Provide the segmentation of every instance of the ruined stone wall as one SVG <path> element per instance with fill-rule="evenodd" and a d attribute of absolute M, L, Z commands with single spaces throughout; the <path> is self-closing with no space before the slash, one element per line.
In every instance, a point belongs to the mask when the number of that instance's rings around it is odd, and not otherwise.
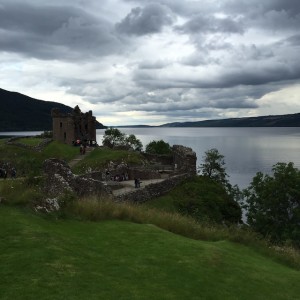
<path fill-rule="evenodd" d="M 147 153 L 142 153 L 142 154 L 148 162 L 152 163 L 153 164 L 171 165 L 173 164 L 173 158 L 172 154 L 170 155 L 159 155 Z"/>
<path fill-rule="evenodd" d="M 182 182 L 192 177 L 188 174 L 182 174 L 180 175 L 174 176 L 157 183 L 150 184 L 141 189 L 136 189 L 135 191 L 121 195 L 115 196 L 114 199 L 117 202 L 125 202 L 142 203 L 148 201 L 152 199 L 166 194 Z"/>
<path fill-rule="evenodd" d="M 50 143 L 52 142 L 52 139 L 50 138 L 46 138 L 41 141 L 42 142 L 35 146 L 33 146 L 22 143 L 18 141 L 21 138 L 32 138 L 32 136 L 25 136 L 19 137 L 19 136 L 17 137 L 13 137 L 9 139 L 6 143 L 6 144 L 10 145 L 14 145 L 19 147 L 21 148 L 28 149 L 40 152 Z"/>
<path fill-rule="evenodd" d="M 134 178 L 139 178 L 142 180 L 159 179 L 163 176 L 157 171 L 153 170 L 148 170 L 140 168 L 132 168 L 128 167 L 126 168 L 119 168 L 114 170 L 110 170 L 108 176 L 105 175 L 105 170 L 92 172 L 85 175 L 96 180 L 104 181 L 105 180 L 109 180 L 111 176 L 121 175 L 126 174 L 128 175 L 128 180 L 134 180 Z"/>
<path fill-rule="evenodd" d="M 172 147 L 173 157 L 173 162 L 175 166 L 175 170 L 181 173 L 187 173 L 191 175 L 196 175 L 197 171 L 196 166 L 197 158 L 196 154 L 191 148 L 180 145 L 175 145 Z"/>
<path fill-rule="evenodd" d="M 112 193 L 110 188 L 100 181 L 89 177 L 85 175 L 79 176 L 73 174 L 68 164 L 65 161 L 55 158 L 44 160 L 43 168 L 45 176 L 43 190 L 45 194 L 50 197 L 57 197 L 61 195 L 66 191 L 73 192 L 79 197 L 93 195 L 103 196 L 109 197 Z"/>

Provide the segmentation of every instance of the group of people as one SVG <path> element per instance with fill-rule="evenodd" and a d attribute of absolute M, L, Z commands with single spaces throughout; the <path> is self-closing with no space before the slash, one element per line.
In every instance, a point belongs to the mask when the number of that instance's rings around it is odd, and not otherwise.
<path fill-rule="evenodd" d="M 105 171 L 105 179 L 108 180 L 121 182 L 119 181 L 125 181 L 129 180 L 129 177 L 127 173 L 118 174 L 114 175 L 111 175 L 109 170 L 107 168 Z"/>
<path fill-rule="evenodd" d="M 14 179 L 15 177 L 16 179 L 16 170 L 13 166 L 9 171 L 9 172 L 4 168 L 0 168 L 0 178 L 6 179 L 8 176 L 8 172 L 10 175 L 10 177 Z"/>
<path fill-rule="evenodd" d="M 80 146 L 82 145 L 87 146 L 94 147 L 98 146 L 97 142 L 94 140 L 82 140 L 78 139 L 74 141 L 72 141 L 72 145 L 75 146 Z"/>
<path fill-rule="evenodd" d="M 129 180 L 128 172 L 127 174 L 126 172 L 121 174 L 111 175 L 109 169 L 106 169 L 105 172 L 105 180 L 118 181 L 116 182 L 127 181 Z M 134 178 L 134 184 L 135 188 L 140 188 L 140 184 L 141 184 L 140 178 Z"/>

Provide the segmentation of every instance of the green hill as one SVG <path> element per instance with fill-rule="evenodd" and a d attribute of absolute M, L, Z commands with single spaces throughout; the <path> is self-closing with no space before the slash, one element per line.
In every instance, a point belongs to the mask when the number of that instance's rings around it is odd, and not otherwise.
<path fill-rule="evenodd" d="M 226 119 L 210 120 L 199 121 L 189 122 L 179 122 L 169 123 L 159 126 L 162 127 L 300 127 L 300 113 L 295 113 L 297 114 L 279 115 L 261 116 L 255 117 L 233 118 Z"/>
<path fill-rule="evenodd" d="M 179 236 L 150 225 L 144 225 L 118 221 L 84 222 L 73 220 L 59 220 L 43 217 L 13 208 L 0 205 L 0 300 L 16 299 L 73 299 L 115 299 L 181 299 L 241 299 L 245 300 L 262 299 L 299 299 L 300 291 L 300 272 L 275 262 L 247 247 L 225 241 L 211 242 L 197 241 Z"/>
<path fill-rule="evenodd" d="M 57 107 L 64 113 L 71 112 L 73 108 L 56 102 L 44 101 L 35 99 L 24 95 L 19 93 L 7 91 L 3 89 L 0 89 L 0 132 L 7 131 L 43 131 L 52 130 L 52 126 L 51 109 Z M 97 123 L 97 128 L 105 128 L 101 123 Z"/>

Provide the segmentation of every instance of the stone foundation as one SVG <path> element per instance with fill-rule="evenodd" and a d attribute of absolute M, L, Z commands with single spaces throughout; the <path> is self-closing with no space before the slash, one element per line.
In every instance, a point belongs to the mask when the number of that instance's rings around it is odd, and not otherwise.
<path fill-rule="evenodd" d="M 110 188 L 100 181 L 89 177 L 85 175 L 81 176 L 74 175 L 71 170 L 69 166 L 65 161 L 53 158 L 45 161 L 43 166 L 45 175 L 45 181 L 43 189 L 46 195 L 50 197 L 56 197 L 61 195 L 66 192 L 74 192 L 78 197 L 93 195 L 103 196 L 110 197 L 112 193 Z"/>

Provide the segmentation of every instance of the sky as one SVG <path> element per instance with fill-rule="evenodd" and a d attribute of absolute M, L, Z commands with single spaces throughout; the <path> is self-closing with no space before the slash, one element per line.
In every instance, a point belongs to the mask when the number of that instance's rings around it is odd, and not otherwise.
<path fill-rule="evenodd" d="M 198 121 L 202 120 L 296 113 L 300 112 L 300 0 L 294 0 L 126 0 L 0 0 L 0 88 L 21 93 L 37 99 L 62 103 L 72 107 L 79 106 L 83 112 L 92 110 L 98 121 L 108 126 L 145 124 L 158 125 L 173 122 Z"/>

